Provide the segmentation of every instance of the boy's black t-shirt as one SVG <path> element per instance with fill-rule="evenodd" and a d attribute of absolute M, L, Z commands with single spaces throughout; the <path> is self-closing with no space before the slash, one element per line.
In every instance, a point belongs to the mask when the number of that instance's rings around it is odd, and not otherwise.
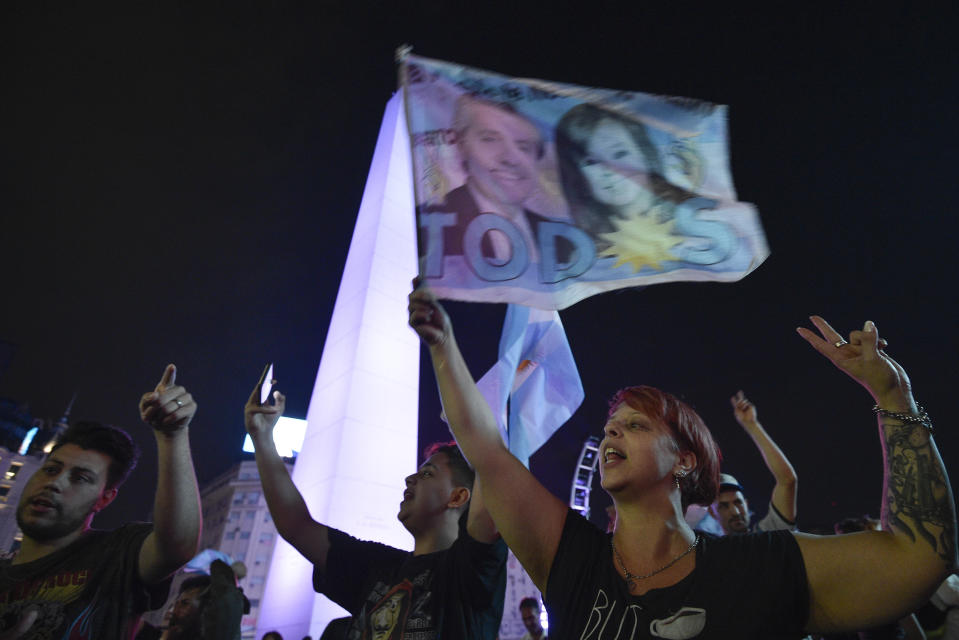
<path fill-rule="evenodd" d="M 329 531 L 330 546 L 325 574 L 314 569 L 314 588 L 351 612 L 353 619 L 347 638 L 357 640 L 375 637 L 385 640 L 426 640 L 495 639 L 500 625 L 505 591 L 507 547 L 501 539 L 489 545 L 476 541 L 462 528 L 459 537 L 449 549 L 420 556 L 378 543 L 361 541 L 331 527 Z"/>

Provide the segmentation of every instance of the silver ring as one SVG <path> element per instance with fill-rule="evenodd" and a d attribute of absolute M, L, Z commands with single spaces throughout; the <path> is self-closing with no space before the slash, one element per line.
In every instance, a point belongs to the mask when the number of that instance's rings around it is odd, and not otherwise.
<path fill-rule="evenodd" d="M 183 406 L 183 402 L 178 399 L 176 399 L 174 400 L 178 407 L 182 407 Z"/>
<path fill-rule="evenodd" d="M 839 348 L 847 344 L 848 344 L 846 340 L 841 338 L 839 340 L 834 343 L 834 347 Z"/>

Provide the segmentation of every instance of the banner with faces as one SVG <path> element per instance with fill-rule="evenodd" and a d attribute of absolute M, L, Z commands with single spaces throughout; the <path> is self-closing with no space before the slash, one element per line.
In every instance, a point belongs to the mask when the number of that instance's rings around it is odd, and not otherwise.
<path fill-rule="evenodd" d="M 737 200 L 729 168 L 726 107 L 692 99 L 583 87 L 539 80 L 511 78 L 476 69 L 408 55 L 401 69 L 413 161 L 421 274 L 440 297 L 460 300 L 515 303 L 547 309 L 562 309 L 589 296 L 614 289 L 675 281 L 737 281 L 761 264 L 770 252 L 755 207 Z"/>

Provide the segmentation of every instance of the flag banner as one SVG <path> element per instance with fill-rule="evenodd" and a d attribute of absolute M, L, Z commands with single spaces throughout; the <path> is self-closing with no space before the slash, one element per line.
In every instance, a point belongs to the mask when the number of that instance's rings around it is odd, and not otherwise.
<path fill-rule="evenodd" d="M 729 168 L 725 107 L 693 99 L 584 87 L 530 79 L 519 79 L 408 54 L 401 69 L 414 169 L 421 274 L 440 297 L 459 300 L 514 303 L 546 309 L 561 309 L 594 294 L 620 288 L 674 281 L 736 281 L 757 267 L 770 253 L 754 206 L 737 201 Z"/>
<path fill-rule="evenodd" d="M 528 467 L 529 457 L 545 443 L 572 415 L 584 400 L 583 386 L 558 312 L 509 304 L 500 341 L 498 362 L 476 383 L 496 417 L 502 437 L 515 457 Z"/>

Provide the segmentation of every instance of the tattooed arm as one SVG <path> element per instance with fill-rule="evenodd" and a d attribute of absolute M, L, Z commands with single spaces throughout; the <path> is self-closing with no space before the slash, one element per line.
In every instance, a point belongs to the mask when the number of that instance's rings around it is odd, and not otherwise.
<path fill-rule="evenodd" d="M 884 480 L 882 510 L 883 531 L 824 537 L 796 534 L 806 568 L 810 594 L 810 612 L 807 628 L 811 631 L 859 630 L 896 620 L 921 605 L 956 565 L 956 519 L 955 506 L 946 471 L 931 434 L 925 426 L 889 417 L 879 418 L 879 431 L 884 453 Z M 867 322 L 862 331 L 851 332 L 848 343 L 819 316 L 810 318 L 822 337 L 807 329 L 798 329 L 800 335 L 838 367 L 863 385 L 881 408 L 891 412 L 919 415 L 904 369 L 882 351 L 875 324 Z"/>
<path fill-rule="evenodd" d="M 955 558 L 956 515 L 950 486 L 943 463 L 929 431 L 923 425 L 907 424 L 892 418 L 880 418 L 880 429 L 884 442 L 885 465 L 884 496 L 882 507 L 882 529 L 901 532 L 917 543 L 923 542 L 935 550 L 941 558 L 945 569 L 950 570 Z"/>

